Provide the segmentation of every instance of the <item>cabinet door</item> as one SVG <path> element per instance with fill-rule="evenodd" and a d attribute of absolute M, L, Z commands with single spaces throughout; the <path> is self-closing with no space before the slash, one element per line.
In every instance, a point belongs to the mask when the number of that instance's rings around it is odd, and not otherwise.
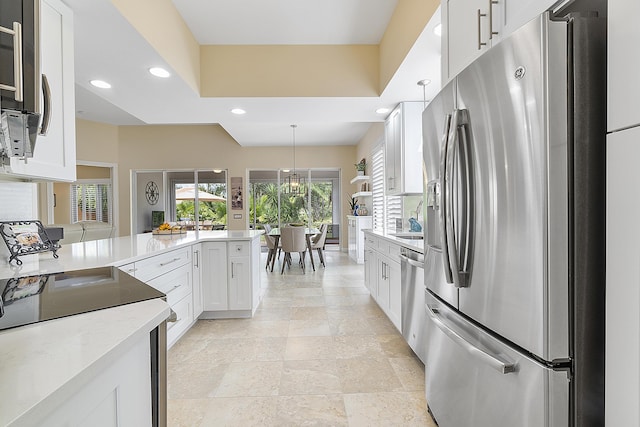
<path fill-rule="evenodd" d="M 252 293 L 251 266 L 250 257 L 229 257 L 229 278 L 228 282 L 229 296 L 229 310 L 250 310 L 252 307 Z"/>
<path fill-rule="evenodd" d="M 389 278 L 389 267 L 385 257 L 378 254 L 377 259 L 377 269 L 376 273 L 377 277 L 377 285 L 376 300 L 378 304 L 382 309 L 386 313 L 388 313 L 390 296 L 389 295 L 389 289 L 390 285 Z"/>
<path fill-rule="evenodd" d="M 398 183 L 400 167 L 399 151 L 399 145 L 401 142 L 401 108 L 399 105 L 389 116 L 385 122 L 385 160 L 384 164 L 385 184 L 385 189 L 387 193 L 393 193 L 396 189 Z"/>
<path fill-rule="evenodd" d="M 640 344 L 638 338 L 640 334 L 640 270 L 638 266 L 640 251 L 636 237 L 640 235 L 640 200 L 635 193 L 640 183 L 640 170 L 636 162 L 640 157 L 640 127 L 610 134 L 607 139 L 606 242 L 606 319 L 605 414 L 607 426 L 640 426 L 640 414 L 637 409 L 640 398 Z"/>
<path fill-rule="evenodd" d="M 401 268 L 400 263 L 396 261 L 388 260 L 387 268 L 388 270 L 389 294 L 389 307 L 387 315 L 399 331 L 401 331 L 401 320 L 402 316 L 401 311 Z"/>
<path fill-rule="evenodd" d="M 448 74 L 443 79 L 443 83 L 456 75 L 488 48 L 487 19 L 487 7 L 490 2 L 479 2 L 475 0 L 448 0 L 446 4 L 447 10 L 447 20 L 443 29 L 447 32 L 446 39 L 448 44 L 446 48 L 448 55 Z M 479 18 L 477 14 L 486 15 Z"/>
<path fill-rule="evenodd" d="M 204 311 L 216 311 L 228 309 L 227 266 L 227 256 L 226 243 L 222 242 L 206 242 L 202 244 L 202 285 L 204 301 Z"/>
<path fill-rule="evenodd" d="M 640 57 L 637 53 L 637 48 L 640 44 L 640 30 L 636 21 L 640 15 L 640 2 L 624 0 L 609 0 L 608 5 L 608 116 L 607 130 L 612 131 L 640 124 L 640 111 L 637 106 L 637 101 L 640 97 L 640 82 L 637 77 L 637 71 L 640 67 Z"/>
<path fill-rule="evenodd" d="M 41 73 L 46 76 L 50 89 L 50 122 L 47 136 L 38 136 L 34 152 L 34 157 L 25 161 L 15 158 L 11 158 L 11 169 L 13 174 L 62 181 L 75 181 L 76 177 L 75 111 L 74 70 L 73 12 L 59 0 L 42 0 L 41 5 Z"/>
<path fill-rule="evenodd" d="M 193 310 L 193 320 L 196 320 L 203 311 L 202 272 L 202 244 L 197 244 L 192 247 L 193 254 L 192 255 L 192 267 L 193 271 L 192 278 L 192 288 Z"/>
<path fill-rule="evenodd" d="M 377 263 L 376 252 L 371 249 L 365 249 L 364 257 L 365 275 L 365 285 L 368 289 L 371 296 L 375 299 L 377 298 L 378 286 L 378 281 L 379 277 L 377 274 Z"/>

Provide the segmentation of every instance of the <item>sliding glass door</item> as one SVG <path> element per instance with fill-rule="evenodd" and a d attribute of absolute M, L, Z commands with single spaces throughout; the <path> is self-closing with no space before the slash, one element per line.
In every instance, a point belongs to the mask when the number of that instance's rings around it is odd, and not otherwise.
<path fill-rule="evenodd" d="M 298 192 L 292 192 L 289 178 L 292 172 L 281 170 L 254 170 L 249 172 L 250 207 L 249 218 L 251 228 L 263 229 L 265 223 L 275 227 L 283 224 L 300 223 L 318 228 L 324 223 L 329 224 L 329 239 L 336 243 L 339 242 L 340 207 L 338 202 L 340 191 L 340 172 L 336 170 L 312 169 L 296 170 L 296 172 L 303 180 Z"/>

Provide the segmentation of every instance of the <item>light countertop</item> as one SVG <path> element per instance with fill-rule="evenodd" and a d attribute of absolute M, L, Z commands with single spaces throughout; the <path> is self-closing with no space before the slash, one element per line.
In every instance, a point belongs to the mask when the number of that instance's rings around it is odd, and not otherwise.
<path fill-rule="evenodd" d="M 374 236 L 383 238 L 399 244 L 400 245 L 407 248 L 418 252 L 424 254 L 424 239 L 412 239 L 402 238 L 402 236 L 422 235 L 422 233 L 411 233 L 407 232 L 403 233 L 385 233 L 378 231 L 365 229 L 363 232 L 368 233 Z"/>
<path fill-rule="evenodd" d="M 74 394 L 85 384 L 146 336 L 169 315 L 169 306 L 159 298 L 24 326 L 0 332 L 0 425 L 35 425 Z"/>
<path fill-rule="evenodd" d="M 47 252 L 20 258 L 23 262 L 23 266 L 8 265 L 5 259 L 0 262 L 0 278 L 16 277 L 32 274 L 46 274 L 72 270 L 101 267 L 113 265 L 118 266 L 164 252 L 200 242 L 213 241 L 227 241 L 250 240 L 258 238 L 264 231 L 244 230 L 225 230 L 223 231 L 190 231 L 185 234 L 167 235 L 153 235 L 149 233 L 69 244 L 64 245 L 57 251 L 59 258 L 55 259 L 51 252 Z"/>

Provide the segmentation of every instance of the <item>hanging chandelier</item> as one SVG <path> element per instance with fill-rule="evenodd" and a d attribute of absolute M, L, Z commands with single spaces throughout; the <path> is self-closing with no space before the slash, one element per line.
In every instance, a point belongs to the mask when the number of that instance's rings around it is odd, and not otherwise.
<path fill-rule="evenodd" d="M 285 180 L 285 193 L 295 195 L 300 195 L 305 193 L 305 178 L 301 176 L 296 172 L 295 161 L 295 132 L 297 125 L 293 124 L 291 125 L 293 136 L 293 167 L 292 174 L 288 176 Z"/>

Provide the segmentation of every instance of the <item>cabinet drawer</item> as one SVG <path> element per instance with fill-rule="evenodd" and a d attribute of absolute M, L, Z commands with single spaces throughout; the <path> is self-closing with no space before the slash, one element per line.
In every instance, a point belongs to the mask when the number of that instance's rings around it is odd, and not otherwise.
<path fill-rule="evenodd" d="M 378 250 L 378 239 L 368 234 L 364 234 L 364 240 L 365 248 L 371 249 Z"/>
<path fill-rule="evenodd" d="M 130 264 L 126 264 L 119 267 L 118 268 L 122 271 L 134 277 L 136 272 L 135 263 L 128 263 Z"/>
<path fill-rule="evenodd" d="M 190 265 L 184 265 L 176 269 L 147 282 L 149 285 L 166 294 L 167 298 L 167 303 L 171 306 L 186 296 L 191 294 L 192 288 L 191 284 L 192 282 L 191 278 L 192 270 Z"/>
<path fill-rule="evenodd" d="M 251 248 L 250 242 L 228 242 L 228 257 L 246 256 L 250 256 Z"/>
<path fill-rule="evenodd" d="M 168 272 L 190 262 L 190 247 L 187 247 L 175 250 L 136 262 L 135 265 L 136 268 L 135 277 L 145 282 Z"/>
<path fill-rule="evenodd" d="M 391 259 L 395 260 L 399 260 L 400 250 L 400 245 L 396 244 L 384 239 L 380 239 L 379 246 L 379 252 L 390 257 Z"/>
<path fill-rule="evenodd" d="M 168 321 L 167 324 L 167 346 L 170 348 L 177 340 L 181 336 L 183 332 L 187 330 L 193 319 L 193 312 L 192 301 L 190 297 L 185 297 L 171 307 L 175 315 L 176 320 L 172 322 Z"/>

